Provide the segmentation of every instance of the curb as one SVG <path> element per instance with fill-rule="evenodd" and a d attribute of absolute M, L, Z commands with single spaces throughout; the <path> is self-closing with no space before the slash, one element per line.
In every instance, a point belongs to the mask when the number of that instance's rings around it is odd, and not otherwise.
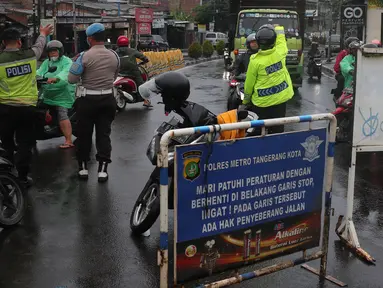
<path fill-rule="evenodd" d="M 202 63 L 216 60 L 221 59 L 223 59 L 223 56 L 213 56 L 209 58 L 196 59 L 198 60 L 185 61 L 185 67 L 190 66 L 191 66 Z"/>

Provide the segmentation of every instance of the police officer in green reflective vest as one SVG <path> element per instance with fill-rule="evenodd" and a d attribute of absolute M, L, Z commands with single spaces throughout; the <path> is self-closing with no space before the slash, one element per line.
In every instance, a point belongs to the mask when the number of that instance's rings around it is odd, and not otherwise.
<path fill-rule="evenodd" d="M 46 38 L 53 30 L 53 26 L 40 27 L 40 35 L 31 49 L 25 50 L 20 49 L 22 45 L 20 32 L 18 30 L 11 28 L 4 30 L 1 39 L 5 48 L 0 55 L 0 135 L 2 143 L 2 147 L 6 150 L 6 158 L 15 164 L 18 171 L 18 176 L 22 184 L 26 187 L 30 186 L 31 180 L 28 176 L 32 154 L 32 149 L 35 143 L 34 127 L 35 125 L 35 108 L 38 98 L 38 92 L 36 82 L 37 61 L 43 53 L 46 42 Z M 16 152 L 15 138 L 16 136 L 17 150 Z"/>
<path fill-rule="evenodd" d="M 284 27 L 276 25 L 278 27 L 268 24 L 260 27 L 257 33 L 256 40 L 260 48 L 259 52 L 251 57 L 246 77 L 245 87 L 245 98 L 242 103 L 250 108 L 249 109 L 258 115 L 259 119 L 281 118 L 286 116 L 286 102 L 292 98 L 294 94 L 292 82 L 286 66 L 286 58 L 288 51 L 286 40 L 284 32 Z M 271 127 L 267 130 L 270 134 L 275 133 L 281 133 L 285 130 L 283 125 Z"/>

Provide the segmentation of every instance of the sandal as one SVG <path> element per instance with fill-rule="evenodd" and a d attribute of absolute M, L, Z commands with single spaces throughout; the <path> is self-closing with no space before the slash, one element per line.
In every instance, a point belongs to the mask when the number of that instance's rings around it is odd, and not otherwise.
<path fill-rule="evenodd" d="M 71 144 L 65 143 L 59 146 L 61 150 L 62 149 L 67 149 L 75 147 L 74 146 L 74 144 Z"/>

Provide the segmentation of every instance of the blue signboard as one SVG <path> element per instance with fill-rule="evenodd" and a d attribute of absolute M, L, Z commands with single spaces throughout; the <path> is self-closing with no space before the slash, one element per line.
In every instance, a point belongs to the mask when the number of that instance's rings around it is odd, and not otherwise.
<path fill-rule="evenodd" d="M 289 247 L 296 249 L 300 244 L 306 248 L 319 245 L 322 202 L 326 153 L 327 129 L 314 130 L 229 141 L 176 147 L 177 195 L 176 213 L 177 223 L 177 253 L 176 258 L 179 281 L 203 275 L 200 270 L 205 262 L 205 272 L 210 274 L 215 271 L 226 270 L 217 268 L 228 267 L 232 264 L 259 258 L 263 253 L 266 258 L 274 254 L 286 252 Z M 213 253 L 216 264 L 212 266 L 205 258 Z"/>

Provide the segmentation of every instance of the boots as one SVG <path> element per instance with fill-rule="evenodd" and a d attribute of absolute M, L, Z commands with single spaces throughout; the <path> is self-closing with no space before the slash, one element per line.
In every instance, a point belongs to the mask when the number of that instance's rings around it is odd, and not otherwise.
<path fill-rule="evenodd" d="M 108 163 L 104 162 L 99 162 L 98 177 L 98 182 L 106 182 L 108 179 L 108 173 L 107 171 Z"/>
<path fill-rule="evenodd" d="M 82 179 L 87 180 L 88 178 L 89 173 L 88 171 L 87 162 L 81 161 L 79 161 L 79 170 L 78 175 L 80 179 Z"/>

